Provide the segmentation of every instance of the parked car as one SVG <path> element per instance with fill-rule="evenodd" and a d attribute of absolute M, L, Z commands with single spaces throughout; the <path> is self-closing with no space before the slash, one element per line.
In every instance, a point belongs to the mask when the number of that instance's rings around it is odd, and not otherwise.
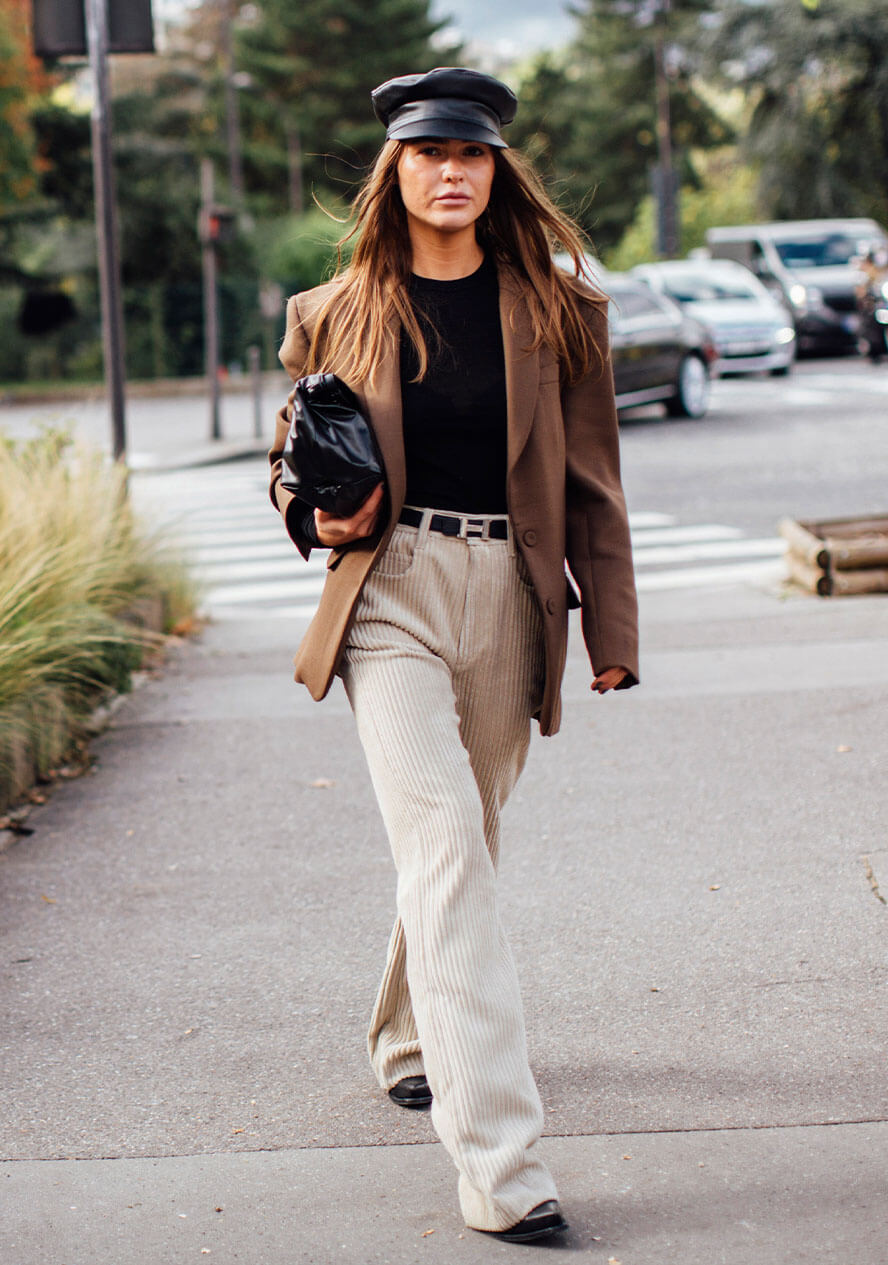
<path fill-rule="evenodd" d="M 621 410 L 661 402 L 671 416 L 703 417 L 708 409 L 712 366 L 716 358 L 716 350 L 709 331 L 666 296 L 655 293 L 649 286 L 626 273 L 607 272 L 595 258 L 585 258 L 587 275 L 608 297 L 608 316 L 617 408 Z M 573 274 L 574 268 L 570 255 L 558 254 L 554 263 Z"/>
<path fill-rule="evenodd" d="M 749 268 L 792 311 L 800 352 L 856 350 L 860 324 L 856 307 L 855 288 L 861 278 L 857 262 L 871 249 L 888 245 L 886 233 L 873 219 L 853 218 L 778 222 L 758 225 L 713 228 L 706 232 L 707 245 L 713 258 L 732 259 Z"/>
<path fill-rule="evenodd" d="M 620 410 L 662 401 L 669 415 L 698 418 L 705 415 L 709 404 L 711 368 L 716 358 L 715 346 L 707 329 L 685 313 L 670 299 L 653 291 L 644 283 L 625 274 L 607 273 L 599 281 L 609 298 L 609 321 L 617 405 Z"/>
<path fill-rule="evenodd" d="M 747 268 L 731 260 L 685 260 L 658 262 L 635 267 L 631 272 L 657 292 L 666 295 L 679 304 L 686 313 L 709 328 L 718 354 L 715 366 L 717 374 L 767 371 L 776 375 L 788 373 L 795 359 L 796 338 L 791 315 Z"/>

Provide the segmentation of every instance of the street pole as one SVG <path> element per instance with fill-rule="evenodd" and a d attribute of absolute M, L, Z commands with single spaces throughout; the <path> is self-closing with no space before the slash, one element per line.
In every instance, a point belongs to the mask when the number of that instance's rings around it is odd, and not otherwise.
<path fill-rule="evenodd" d="M 93 82 L 93 98 L 91 114 L 92 149 L 102 321 L 104 363 L 112 421 L 112 450 L 115 461 L 126 461 L 124 330 L 116 213 L 110 135 L 110 96 L 107 61 L 108 49 L 108 0 L 85 0 L 87 45 Z"/>
<path fill-rule="evenodd" d="M 208 381 L 210 410 L 210 439 L 216 440 L 221 438 L 219 368 L 219 328 L 216 244 L 212 236 L 211 221 L 214 204 L 214 174 L 212 160 L 208 158 L 201 158 L 201 232 L 204 308 L 205 373 Z"/>
<path fill-rule="evenodd" d="M 656 35 L 654 51 L 657 111 L 658 166 L 656 184 L 658 220 L 658 254 L 665 258 L 675 258 L 679 250 L 679 237 L 676 198 L 676 182 L 673 154 L 669 86 L 665 63 L 665 32 L 672 0 L 661 0 L 662 21 Z"/>
<path fill-rule="evenodd" d="M 223 5 L 222 32 L 226 129 L 229 171 L 229 182 L 232 199 L 236 207 L 241 208 L 243 203 L 244 185 L 239 106 L 235 76 L 233 30 L 235 0 L 226 0 Z"/>

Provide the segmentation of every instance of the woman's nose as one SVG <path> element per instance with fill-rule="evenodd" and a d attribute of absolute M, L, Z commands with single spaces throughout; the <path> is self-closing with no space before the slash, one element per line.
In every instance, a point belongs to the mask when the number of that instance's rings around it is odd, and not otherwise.
<path fill-rule="evenodd" d="M 458 160 L 450 158 L 445 163 L 442 174 L 444 179 L 450 181 L 460 181 L 463 177 L 462 167 Z"/>

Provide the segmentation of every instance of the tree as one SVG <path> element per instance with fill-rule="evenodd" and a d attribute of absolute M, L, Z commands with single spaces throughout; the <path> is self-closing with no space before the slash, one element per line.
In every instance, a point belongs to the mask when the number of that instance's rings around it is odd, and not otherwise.
<path fill-rule="evenodd" d="M 26 199 L 36 193 L 39 162 L 30 114 L 38 100 L 49 88 L 52 81 L 30 50 L 29 0 L 0 0 L 0 209 L 5 209 Z"/>
<path fill-rule="evenodd" d="M 434 36 L 444 23 L 431 20 L 429 0 L 307 0 L 296 6 L 289 0 L 263 0 L 256 23 L 236 27 L 235 62 L 238 77 L 249 85 L 240 92 L 246 184 L 261 206 L 271 211 L 300 210 L 293 192 L 300 174 L 306 199 L 314 192 L 324 197 L 348 195 L 381 144 L 383 133 L 370 108 L 370 90 L 389 77 L 452 62 L 459 50 L 434 45 Z"/>
<path fill-rule="evenodd" d="M 731 130 L 697 89 L 694 43 L 699 22 L 712 8 L 711 0 L 587 0 L 575 10 L 579 21 L 579 35 L 563 57 L 546 56 L 538 62 L 523 87 L 515 134 L 548 169 L 569 208 L 579 219 L 601 251 L 613 246 L 633 219 L 640 202 L 650 192 L 652 171 L 658 159 L 655 55 L 661 40 L 669 90 L 672 141 L 682 184 L 698 185 L 690 150 L 721 146 L 731 139 Z"/>
<path fill-rule="evenodd" d="M 803 218 L 837 215 L 871 215 L 888 224 L 888 26 L 888 8 L 882 0 L 720 0 L 716 22 L 706 42 L 711 65 L 726 85 L 739 85 L 748 96 L 750 115 L 744 142 L 745 153 L 761 167 L 760 196 L 767 214 L 775 218 Z"/>

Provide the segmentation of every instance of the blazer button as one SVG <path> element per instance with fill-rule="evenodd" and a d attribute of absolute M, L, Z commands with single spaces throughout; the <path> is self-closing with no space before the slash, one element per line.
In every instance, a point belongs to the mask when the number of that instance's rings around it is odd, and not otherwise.
<path fill-rule="evenodd" d="M 546 611 L 551 615 L 556 613 L 557 605 L 555 599 L 551 597 L 547 598 L 545 603 Z"/>
<path fill-rule="evenodd" d="M 533 529 L 528 529 L 523 534 L 523 542 L 530 547 L 533 547 L 537 542 L 537 534 Z"/>

